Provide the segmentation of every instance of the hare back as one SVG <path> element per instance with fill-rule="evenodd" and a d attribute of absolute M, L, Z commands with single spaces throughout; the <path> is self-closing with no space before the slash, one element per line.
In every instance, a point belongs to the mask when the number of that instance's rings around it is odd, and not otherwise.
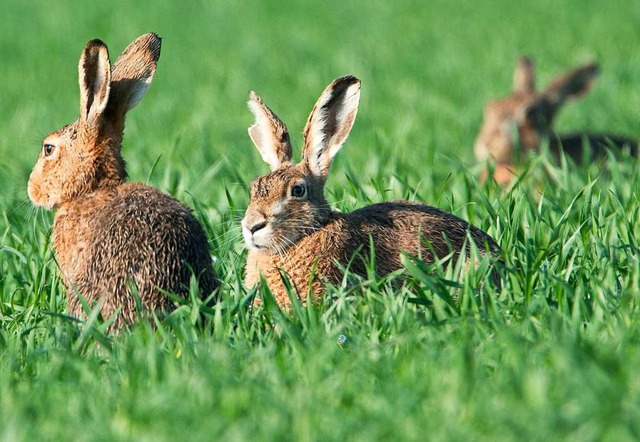
<path fill-rule="evenodd" d="M 358 240 L 367 242 L 370 236 L 376 249 L 376 260 L 380 260 L 382 265 L 388 262 L 394 271 L 401 251 L 415 255 L 419 255 L 427 262 L 431 262 L 436 258 L 443 258 L 452 252 L 456 255 L 464 251 L 465 255 L 469 255 L 469 236 L 483 255 L 487 250 L 494 256 L 500 255 L 500 248 L 491 236 L 460 218 L 452 214 L 424 204 L 406 201 L 393 201 L 368 206 L 345 215 L 351 231 L 358 232 Z"/>
<path fill-rule="evenodd" d="M 252 249 L 248 256 L 245 283 L 249 288 L 258 283 L 262 275 L 279 304 L 286 306 L 290 302 L 280 272 L 284 271 L 295 290 L 304 299 L 309 291 L 317 299 L 324 288 L 324 280 L 338 285 L 343 277 L 343 268 L 348 266 L 350 271 L 360 275 L 366 275 L 366 262 L 371 254 L 370 245 L 374 246 L 376 273 L 382 276 L 402 268 L 401 252 L 419 256 L 424 262 L 434 262 L 436 258 L 443 258 L 452 254 L 455 260 L 462 252 L 468 257 L 470 251 L 468 237 L 472 239 L 480 252 L 484 254 L 488 250 L 491 255 L 498 258 L 501 249 L 491 236 L 457 217 L 433 207 L 413 202 L 397 201 L 371 205 L 348 214 L 334 212 L 331 220 L 320 229 L 302 238 L 295 244 L 279 254 L 270 255 Z M 317 277 L 310 281 L 312 273 Z M 353 257 L 357 253 L 361 258 Z"/>
<path fill-rule="evenodd" d="M 160 291 L 167 291 L 182 295 L 187 294 L 192 272 L 198 277 L 202 297 L 209 296 L 218 284 L 212 269 L 207 238 L 201 226 L 189 209 L 173 198 L 151 187 L 138 183 L 130 183 L 113 189 L 96 192 L 61 208 L 54 223 L 54 244 L 58 261 L 64 277 L 68 292 L 70 314 L 82 317 L 83 307 L 75 291 L 91 304 L 103 301 L 102 315 L 107 318 L 120 307 L 122 320 L 129 323 L 134 319 L 136 311 L 135 297 L 131 293 L 132 288 L 136 290 L 144 307 L 151 310 L 170 308 L 172 302 Z"/>
<path fill-rule="evenodd" d="M 584 159 L 584 153 L 590 156 L 587 158 L 593 161 L 605 156 L 607 149 L 615 150 L 628 150 L 630 155 L 634 157 L 638 156 L 638 141 L 622 136 L 614 134 L 580 133 L 554 135 L 550 141 L 550 151 L 556 159 L 559 159 L 561 151 L 572 159 L 577 163 L 582 163 Z"/>

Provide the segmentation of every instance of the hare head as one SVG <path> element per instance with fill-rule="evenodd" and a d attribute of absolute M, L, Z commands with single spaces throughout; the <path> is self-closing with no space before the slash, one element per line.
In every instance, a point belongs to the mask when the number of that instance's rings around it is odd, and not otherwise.
<path fill-rule="evenodd" d="M 148 33 L 130 43 L 111 68 L 107 46 L 101 40 L 91 40 L 84 49 L 79 62 L 80 114 L 76 121 L 52 133 L 44 139 L 41 153 L 29 179 L 28 194 L 33 203 L 50 209 L 58 207 L 86 193 L 120 184 L 126 180 L 125 163 L 120 153 L 126 113 L 140 102 L 145 94 L 153 78 L 160 54 L 161 40 L 155 33 Z"/>
<path fill-rule="evenodd" d="M 535 88 L 535 71 L 533 62 L 528 58 L 519 56 L 514 74 L 514 85 L 512 94 L 504 99 L 489 102 L 485 107 L 483 123 L 475 143 L 474 151 L 477 161 L 485 161 L 491 156 L 497 163 L 512 163 L 518 148 L 524 152 L 536 149 L 544 138 L 551 136 L 553 119 L 563 104 L 569 100 L 577 98 L 586 93 L 599 73 L 599 67 L 593 62 L 567 72 L 555 78 L 543 92 L 537 92 Z"/>
<path fill-rule="evenodd" d="M 352 76 L 344 76 L 333 81 L 323 92 L 310 113 L 303 134 L 302 160 L 296 165 L 292 159 L 292 147 L 287 127 L 264 103 L 253 91 L 248 104 L 257 121 L 248 129 L 250 137 L 264 160 L 271 167 L 271 172 L 258 178 L 251 183 L 250 201 L 241 225 L 247 249 L 256 249 L 268 254 L 274 254 L 282 251 L 294 244 L 302 237 L 322 227 L 332 217 L 332 211 L 324 197 L 323 190 L 332 160 L 347 139 L 357 114 L 360 94 L 360 81 Z"/>

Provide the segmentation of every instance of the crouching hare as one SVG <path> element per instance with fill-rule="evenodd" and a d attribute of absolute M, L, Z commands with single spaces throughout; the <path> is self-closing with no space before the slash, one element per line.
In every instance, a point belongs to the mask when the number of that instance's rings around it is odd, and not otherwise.
<path fill-rule="evenodd" d="M 160 54 L 161 38 L 150 32 L 138 38 L 127 47 L 112 67 L 106 45 L 99 40 L 90 41 L 83 50 L 79 63 L 80 115 L 77 121 L 45 137 L 41 153 L 28 182 L 29 197 L 35 205 L 57 210 L 53 226 L 53 248 L 66 287 L 69 315 L 81 318 L 85 313 L 83 298 L 92 308 L 98 305 L 105 320 L 115 314 L 114 328 L 121 328 L 135 320 L 138 309 L 137 296 L 146 311 L 171 309 L 173 303 L 163 292 L 172 292 L 184 297 L 188 293 L 192 273 L 198 278 L 201 297 L 208 297 L 218 285 L 212 267 L 207 238 L 201 226 L 189 209 L 176 200 L 154 188 L 138 183 L 125 183 L 127 176 L 121 152 L 125 116 L 144 96 L 153 78 Z"/>
<path fill-rule="evenodd" d="M 497 257 L 501 249 L 489 235 L 455 216 L 429 206 L 407 201 L 396 201 L 371 205 L 350 213 L 340 213 L 332 210 L 322 194 L 332 160 L 347 138 L 357 114 L 360 94 L 360 81 L 351 75 L 336 79 L 326 88 L 312 110 L 303 132 L 302 162 L 293 164 L 292 148 L 287 127 L 252 91 L 248 104 L 257 121 L 249 129 L 249 136 L 272 171 L 252 181 L 249 206 L 241 223 L 245 242 L 249 251 L 244 284 L 252 288 L 263 276 L 280 307 L 289 308 L 290 300 L 281 275 L 283 270 L 298 297 L 305 300 L 310 287 L 313 301 L 320 299 L 327 281 L 338 284 L 343 276 L 342 268 L 350 264 L 350 271 L 365 274 L 364 260 L 351 258 L 357 253 L 368 258 L 372 241 L 376 259 L 376 271 L 380 276 L 402 268 L 401 251 L 420 256 L 428 263 L 453 253 L 454 259 L 461 254 L 469 255 L 470 249 L 468 238 L 472 238 L 481 253 Z"/>
<path fill-rule="evenodd" d="M 562 152 L 578 163 L 582 162 L 585 149 L 591 161 L 603 155 L 606 148 L 628 148 L 633 156 L 637 155 L 638 145 L 637 141 L 619 135 L 581 132 L 562 134 L 555 133 L 551 125 L 557 113 L 566 102 L 579 97 L 586 93 L 600 72 L 596 63 L 589 63 L 558 76 L 541 92 L 536 91 L 534 63 L 528 58 L 521 55 L 517 61 L 513 79 L 514 83 L 512 94 L 506 98 L 489 102 L 485 107 L 483 123 L 475 142 L 474 152 L 477 160 L 482 161 L 492 158 L 496 163 L 494 178 L 501 184 L 508 183 L 514 176 L 519 157 L 523 157 L 531 151 L 537 151 L 544 142 L 548 142 L 550 152 L 557 160 Z"/>

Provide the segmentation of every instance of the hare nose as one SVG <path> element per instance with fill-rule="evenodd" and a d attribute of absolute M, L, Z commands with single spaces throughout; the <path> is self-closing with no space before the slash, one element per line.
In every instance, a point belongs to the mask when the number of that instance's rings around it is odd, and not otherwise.
<path fill-rule="evenodd" d="M 267 223 L 266 221 L 259 221 L 253 225 L 248 227 L 249 231 L 253 234 L 257 231 L 258 231 L 266 227 Z"/>

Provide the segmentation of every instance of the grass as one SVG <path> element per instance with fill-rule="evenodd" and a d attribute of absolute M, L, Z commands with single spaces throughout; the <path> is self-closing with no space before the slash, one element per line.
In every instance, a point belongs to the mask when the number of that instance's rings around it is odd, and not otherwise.
<path fill-rule="evenodd" d="M 479 183 L 471 149 L 485 100 L 508 93 L 515 56 L 525 52 L 536 60 L 541 85 L 567 67 L 592 59 L 599 60 L 603 72 L 593 92 L 561 113 L 557 128 L 611 131 L 639 137 L 638 54 L 640 2 L 620 0 L 604 9 L 599 1 L 543 0 L 525 6 L 504 0 L 485 2 L 416 1 L 242 2 L 96 2 L 89 4 L 8 1 L 0 33 L 0 188 L 0 439 L 7 440 L 389 440 L 637 440 L 640 436 L 640 361 L 639 162 L 630 158 L 587 166 L 555 165 L 543 157 L 530 160 L 520 182 L 510 190 Z M 105 336 L 100 323 L 80 324 L 64 316 L 66 302 L 49 242 L 52 213 L 31 210 L 25 184 L 45 134 L 77 117 L 77 61 L 85 41 L 99 36 L 110 45 L 112 59 L 135 37 L 152 29 L 165 38 L 158 73 L 147 96 L 129 116 L 123 149 L 131 179 L 150 183 L 191 205 L 206 228 L 223 286 L 224 301 L 199 321 L 200 304 L 191 299 L 155 326 L 143 322 L 121 336 Z M 356 287 L 331 287 L 327 303 L 285 315 L 268 305 L 258 310 L 245 307 L 249 293 L 241 285 L 245 257 L 237 224 L 248 201 L 247 183 L 267 169 L 245 133 L 252 119 L 245 105 L 249 90 L 256 90 L 289 126 L 296 147 L 307 113 L 326 84 L 347 72 L 363 79 L 361 110 L 349 140 L 334 163 L 326 197 L 343 211 L 398 197 L 419 200 L 453 212 L 489 232 L 504 247 L 506 264 L 502 290 L 476 289 L 480 274 L 466 276 L 461 287 L 452 287 L 453 274 L 418 265 L 408 267 L 409 281 L 398 290 L 392 279 L 363 278 Z"/>

